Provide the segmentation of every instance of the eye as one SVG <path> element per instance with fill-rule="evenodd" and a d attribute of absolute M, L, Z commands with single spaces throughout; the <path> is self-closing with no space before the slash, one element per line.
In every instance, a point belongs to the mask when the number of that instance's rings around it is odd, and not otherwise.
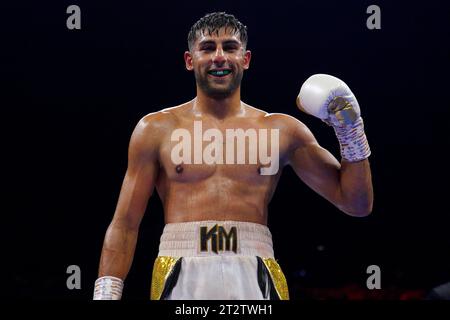
<path fill-rule="evenodd" d="M 238 46 L 236 45 L 226 45 L 228 46 L 224 46 L 224 50 L 230 52 L 232 52 L 238 50 Z"/>
<path fill-rule="evenodd" d="M 200 50 L 205 51 L 211 51 L 215 50 L 215 47 L 212 45 L 205 45 L 201 47 Z"/>

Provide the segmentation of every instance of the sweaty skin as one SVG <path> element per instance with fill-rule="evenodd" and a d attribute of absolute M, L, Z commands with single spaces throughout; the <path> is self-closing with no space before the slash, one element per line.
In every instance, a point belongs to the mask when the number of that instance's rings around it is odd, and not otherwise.
<path fill-rule="evenodd" d="M 240 82 L 244 71 L 249 67 L 251 54 L 240 41 L 239 34 L 233 34 L 223 28 L 218 34 L 199 34 L 193 49 L 184 56 L 187 69 L 194 71 L 197 81 L 197 95 L 192 101 L 145 116 L 138 123 L 130 139 L 128 165 L 113 219 L 106 233 L 99 269 L 99 276 L 109 275 L 125 279 L 131 265 L 137 240 L 139 226 L 149 199 L 155 189 L 163 202 L 165 222 L 171 223 L 206 220 L 233 220 L 267 224 L 268 206 L 284 166 L 290 165 L 302 181 L 345 213 L 354 216 L 367 216 L 372 210 L 373 196 L 370 167 L 367 159 L 355 163 L 339 162 L 333 155 L 319 145 L 310 130 L 298 120 L 285 114 L 269 114 L 240 101 Z M 194 137 L 193 128 L 194 121 L 202 121 L 203 132 L 210 128 L 216 128 L 226 135 L 225 129 L 279 129 L 279 172 L 274 175 L 260 175 L 261 164 L 173 164 L 170 152 L 176 143 L 171 141 L 171 134 L 175 129 L 186 128 Z M 232 70 L 230 74 L 223 77 L 212 76 L 208 71 L 222 69 Z M 294 206 L 297 199 L 291 199 Z"/>

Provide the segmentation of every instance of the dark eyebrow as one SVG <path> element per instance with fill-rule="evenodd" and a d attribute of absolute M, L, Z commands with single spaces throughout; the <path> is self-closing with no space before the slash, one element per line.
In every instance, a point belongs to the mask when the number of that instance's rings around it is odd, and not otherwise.
<path fill-rule="evenodd" d="M 223 45 L 235 45 L 239 46 L 240 44 L 241 43 L 236 40 L 225 40 L 223 43 Z M 202 40 L 204 41 L 200 41 L 198 45 L 201 46 L 205 45 L 209 45 L 213 44 L 214 45 L 216 44 L 215 41 L 211 40 Z"/>
<path fill-rule="evenodd" d="M 223 45 L 237 45 L 239 46 L 240 44 L 241 43 L 236 40 L 227 40 L 223 42 Z"/>
<path fill-rule="evenodd" d="M 215 42 L 211 40 L 202 40 L 204 41 L 200 41 L 198 45 L 200 46 L 214 44 L 215 46 Z"/>

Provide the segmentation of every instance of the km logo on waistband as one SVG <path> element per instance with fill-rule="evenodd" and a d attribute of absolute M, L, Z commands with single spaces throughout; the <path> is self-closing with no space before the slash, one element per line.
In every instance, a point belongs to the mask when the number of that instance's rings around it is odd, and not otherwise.
<path fill-rule="evenodd" d="M 232 251 L 237 254 L 237 241 L 238 243 L 237 235 L 237 231 L 236 226 L 231 227 L 228 233 L 223 226 L 216 225 L 208 231 L 208 227 L 204 226 L 200 228 L 200 249 L 203 253 L 208 251 L 208 242 L 211 241 L 211 249 L 214 253 L 218 254 L 219 251 Z"/>

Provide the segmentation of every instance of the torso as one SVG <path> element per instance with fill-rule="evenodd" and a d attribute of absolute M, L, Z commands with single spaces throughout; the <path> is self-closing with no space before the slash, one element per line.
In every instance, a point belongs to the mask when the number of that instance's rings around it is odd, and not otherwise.
<path fill-rule="evenodd" d="M 163 134 L 160 138 L 159 157 L 159 163 L 160 167 L 156 184 L 157 191 L 163 203 L 166 223 L 182 222 L 206 220 L 233 220 L 267 224 L 267 208 L 279 179 L 283 167 L 286 163 L 286 156 L 292 147 L 289 134 L 279 116 L 270 114 L 244 104 L 244 111 L 242 115 L 221 121 L 200 115 L 195 115 L 192 111 L 192 101 L 175 108 L 168 109 L 161 111 L 167 113 L 168 121 Z M 205 164 L 203 159 L 201 164 L 185 163 L 177 164 L 172 161 L 171 154 L 174 147 L 180 141 L 171 141 L 172 132 L 178 128 L 187 129 L 194 140 L 194 121 L 201 121 L 203 134 L 208 128 L 215 128 L 221 131 L 225 143 L 226 139 L 226 129 L 253 129 L 258 133 L 265 133 L 261 129 L 267 129 L 269 134 L 272 129 L 279 129 L 279 169 L 277 173 L 272 175 L 260 175 L 261 168 L 269 166 L 261 164 L 258 156 L 256 164 L 250 163 L 247 143 L 245 164 L 230 163 L 226 161 L 226 149 L 224 144 L 223 155 L 223 164 Z M 203 149 L 211 143 L 203 141 Z M 192 161 L 194 158 L 194 148 L 192 148 Z"/>

